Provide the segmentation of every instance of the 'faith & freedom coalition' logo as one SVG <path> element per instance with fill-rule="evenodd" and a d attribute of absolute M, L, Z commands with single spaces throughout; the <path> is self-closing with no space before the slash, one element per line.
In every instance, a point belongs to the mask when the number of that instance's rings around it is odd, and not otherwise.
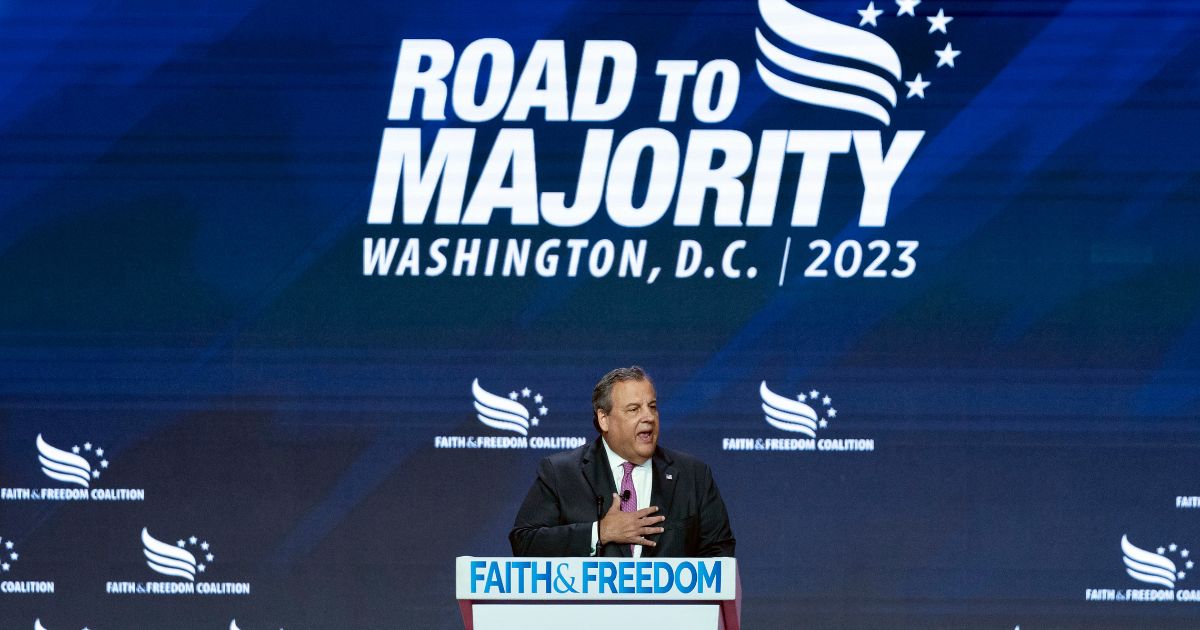
<path fill-rule="evenodd" d="M 52 594 L 56 591 L 54 581 L 38 580 L 21 580 L 17 581 L 9 579 L 15 571 L 17 564 L 22 558 L 21 554 L 17 548 L 16 542 L 11 539 L 0 535 L 0 578 L 4 578 L 0 583 L 0 595 L 47 594 Z"/>
<path fill-rule="evenodd" d="M 561 450 L 575 448 L 585 443 L 587 439 L 581 436 L 529 436 L 530 432 L 539 426 L 551 412 L 544 394 L 527 387 L 512 390 L 504 396 L 488 391 L 480 384 L 479 379 L 473 379 L 471 387 L 475 419 L 484 426 L 494 430 L 495 434 L 466 436 L 462 435 L 438 436 L 434 437 L 434 447 L 441 449 L 551 449 Z"/>
<path fill-rule="evenodd" d="M 216 560 L 215 552 L 207 540 L 194 535 L 179 539 L 173 544 L 154 537 L 147 528 L 142 528 L 140 535 L 143 556 L 149 569 L 164 576 L 177 578 L 177 581 L 156 581 L 146 582 L 124 581 L 111 581 L 106 583 L 106 592 L 110 594 L 129 595 L 249 595 L 251 588 L 248 582 L 216 582 L 201 580 Z"/>
<path fill-rule="evenodd" d="M 765 380 L 758 386 L 764 422 L 778 430 L 795 435 L 795 437 L 738 437 L 727 437 L 722 439 L 722 449 L 728 451 L 829 451 L 836 452 L 859 451 L 872 451 L 876 448 L 874 439 L 854 438 L 819 438 L 817 433 L 830 427 L 832 421 L 838 417 L 838 411 L 830 394 L 814 389 L 799 393 L 793 399 L 770 390 Z"/>
<path fill-rule="evenodd" d="M 1126 574 L 1133 580 L 1162 588 L 1122 589 L 1085 589 L 1086 601 L 1114 602 L 1200 602 L 1200 589 L 1190 589 L 1180 588 L 1181 583 L 1185 581 L 1194 566 L 1190 550 L 1174 542 L 1154 548 L 1142 548 L 1130 541 L 1127 535 L 1123 535 L 1120 542 L 1123 566 Z"/>
<path fill-rule="evenodd" d="M 145 501 L 145 489 L 100 487 L 103 474 L 109 470 L 110 460 L 104 448 L 89 441 L 72 445 L 69 450 L 56 447 L 44 439 L 43 435 L 39 433 L 34 442 L 39 467 L 44 476 L 64 485 L 56 488 L 22 488 L 12 487 L 0 488 L 0 500 L 23 501 Z"/>

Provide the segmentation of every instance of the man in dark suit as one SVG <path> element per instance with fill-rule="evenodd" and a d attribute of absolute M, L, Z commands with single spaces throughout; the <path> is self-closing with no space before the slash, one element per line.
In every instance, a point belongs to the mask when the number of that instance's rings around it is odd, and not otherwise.
<path fill-rule="evenodd" d="M 595 441 L 571 451 L 551 455 L 540 462 L 537 477 L 517 515 L 509 539 L 515 556 L 582 556 L 733 557 L 735 544 L 725 507 L 708 466 L 692 456 L 658 447 L 659 419 L 654 385 L 642 369 L 635 366 L 611 371 L 602 378 L 593 391 L 593 422 L 600 435 Z"/>

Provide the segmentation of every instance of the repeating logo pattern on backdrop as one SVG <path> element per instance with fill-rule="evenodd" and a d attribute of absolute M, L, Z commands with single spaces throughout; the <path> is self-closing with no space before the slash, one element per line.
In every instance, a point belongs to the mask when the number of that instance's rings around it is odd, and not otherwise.
<path fill-rule="evenodd" d="M 1200 589 L 1180 588 L 1194 567 L 1190 549 L 1175 542 L 1147 548 L 1136 545 L 1125 533 L 1120 540 L 1121 560 L 1124 570 L 1128 577 L 1140 583 L 1160 588 L 1091 588 L 1085 589 L 1085 600 L 1096 602 L 1200 602 Z"/>
<path fill-rule="evenodd" d="M 475 419 L 483 426 L 493 430 L 493 434 L 434 436 L 434 447 L 441 449 L 547 449 L 564 450 L 578 447 L 588 440 L 582 436 L 530 436 L 530 432 L 540 427 L 542 422 L 550 413 L 549 403 L 542 393 L 527 386 L 511 390 L 503 395 L 485 389 L 476 377 L 470 385 Z"/>
<path fill-rule="evenodd" d="M 17 572 L 18 563 L 22 561 L 22 555 L 15 541 L 0 534 L 0 596 L 11 595 L 42 594 L 53 594 L 55 590 L 55 582 L 51 580 L 17 580 L 11 579 Z"/>
<path fill-rule="evenodd" d="M 818 437 L 819 432 L 826 430 L 839 415 L 832 396 L 815 388 L 788 397 L 772 391 L 765 380 L 760 383 L 758 392 L 761 403 L 762 417 L 766 424 L 784 433 L 776 437 L 726 437 L 722 439 L 722 449 L 726 451 L 800 451 L 867 452 L 875 450 L 875 440 L 870 438 L 850 438 L 846 437 L 830 438 Z M 804 437 L 782 437 L 790 433 Z"/>
<path fill-rule="evenodd" d="M 105 448 L 90 441 L 72 445 L 69 449 L 60 448 L 50 443 L 39 432 L 34 441 L 37 462 L 43 476 L 60 483 L 65 487 L 45 488 L 32 488 L 10 487 L 0 488 L 0 500 L 15 501 L 145 501 L 145 490 L 140 488 L 109 488 L 99 487 L 102 483 L 102 477 L 109 469 L 111 462 Z"/>
<path fill-rule="evenodd" d="M 125 595 L 250 595 L 251 585 L 246 582 L 215 581 L 201 580 L 216 560 L 215 552 L 207 540 L 196 535 L 180 538 L 173 544 L 161 540 L 152 535 L 147 527 L 142 527 L 140 534 L 142 552 L 146 565 L 151 571 L 164 576 L 176 578 L 176 581 L 110 581 L 105 584 L 107 594 Z"/>

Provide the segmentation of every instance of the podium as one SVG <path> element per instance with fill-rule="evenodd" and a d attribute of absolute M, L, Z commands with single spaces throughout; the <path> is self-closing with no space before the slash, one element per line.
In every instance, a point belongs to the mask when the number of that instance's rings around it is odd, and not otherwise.
<path fill-rule="evenodd" d="M 628 626 L 632 621 L 665 630 L 740 630 L 740 580 L 734 558 L 488 558 L 465 556 L 456 559 L 456 595 L 466 630 L 608 630 Z"/>

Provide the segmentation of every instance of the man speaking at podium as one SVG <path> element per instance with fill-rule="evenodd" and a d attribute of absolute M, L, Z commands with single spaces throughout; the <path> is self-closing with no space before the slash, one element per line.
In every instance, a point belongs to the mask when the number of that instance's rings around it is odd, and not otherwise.
<path fill-rule="evenodd" d="M 614 369 L 597 382 L 592 395 L 593 423 L 600 434 L 595 441 L 574 450 L 551 455 L 540 462 L 537 477 L 517 515 L 509 539 L 515 556 L 733 557 L 735 543 L 724 504 L 708 466 L 692 456 L 658 447 L 659 421 L 655 388 L 646 373 L 638 366 Z"/>

